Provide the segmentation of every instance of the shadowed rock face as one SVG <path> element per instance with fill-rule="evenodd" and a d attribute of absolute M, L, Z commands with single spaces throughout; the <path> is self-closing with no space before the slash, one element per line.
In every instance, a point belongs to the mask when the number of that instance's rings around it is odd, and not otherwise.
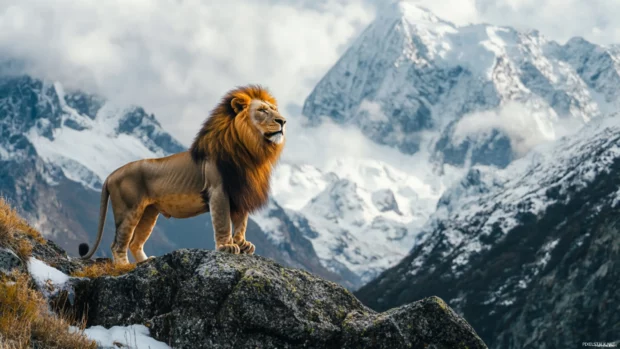
<path fill-rule="evenodd" d="M 144 324 L 149 328 L 153 337 L 176 348 L 430 348 L 487 348 L 469 324 L 437 297 L 432 297 L 378 314 L 366 307 L 346 289 L 332 282 L 321 279 L 301 270 L 285 268 L 266 258 L 255 256 L 231 255 L 213 251 L 180 249 L 140 265 L 131 273 L 118 277 L 104 277 L 92 280 L 80 278 L 72 279 L 74 294 L 71 298 L 74 309 L 88 317 L 87 326 L 101 325 L 108 327 L 117 325 Z"/>

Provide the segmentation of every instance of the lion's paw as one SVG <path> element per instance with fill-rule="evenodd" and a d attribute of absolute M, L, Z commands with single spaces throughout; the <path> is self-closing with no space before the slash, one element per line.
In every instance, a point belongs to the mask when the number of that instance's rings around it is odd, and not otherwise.
<path fill-rule="evenodd" d="M 147 263 L 155 259 L 155 257 L 153 256 L 149 256 L 151 257 L 147 257 L 145 260 L 138 262 L 137 261 L 137 265 L 141 265 L 142 264 Z"/>
<path fill-rule="evenodd" d="M 234 244 L 226 244 L 219 246 L 217 249 L 218 251 L 230 253 L 234 254 L 238 254 L 240 253 L 240 249 L 238 245 Z"/>
<path fill-rule="evenodd" d="M 240 249 L 240 253 L 244 254 L 248 254 L 250 255 L 254 254 L 255 250 L 255 245 L 252 243 L 246 240 L 242 240 L 244 241 L 237 243 Z"/>
<path fill-rule="evenodd" d="M 113 255 L 113 261 L 114 265 L 119 266 L 124 265 L 128 265 L 129 263 L 129 261 L 126 254 L 124 255 Z"/>

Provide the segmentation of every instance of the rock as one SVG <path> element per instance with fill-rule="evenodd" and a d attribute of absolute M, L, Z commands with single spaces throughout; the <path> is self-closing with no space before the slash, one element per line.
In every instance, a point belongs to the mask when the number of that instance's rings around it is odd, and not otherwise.
<path fill-rule="evenodd" d="M 119 277 L 103 277 L 96 279 L 72 278 L 75 294 L 73 308 L 78 316 L 87 315 L 87 326 L 106 326 L 143 324 L 150 328 L 151 336 L 176 348 L 442 348 L 487 348 L 474 330 L 439 298 L 433 296 L 380 314 L 366 307 L 345 288 L 301 270 L 285 268 L 271 260 L 257 256 L 233 255 L 207 250 L 181 249 L 139 265 L 134 271 Z"/>
<path fill-rule="evenodd" d="M 44 244 L 36 242 L 34 239 L 30 239 L 33 247 L 32 256 L 44 262 L 50 266 L 55 268 L 66 274 L 70 274 L 86 265 L 91 264 L 92 260 L 83 260 L 79 258 L 73 258 L 68 256 L 67 253 L 51 240 L 47 240 Z"/>
<path fill-rule="evenodd" d="M 0 274 L 4 274 L 7 275 L 11 273 L 15 269 L 23 269 L 23 264 L 21 260 L 12 250 L 5 248 L 0 247 Z"/>
<path fill-rule="evenodd" d="M 378 210 L 382 212 L 392 211 L 400 215 L 402 214 L 399 209 L 398 204 L 396 200 L 393 192 L 389 189 L 382 189 L 372 193 L 371 198 L 373 203 Z"/>

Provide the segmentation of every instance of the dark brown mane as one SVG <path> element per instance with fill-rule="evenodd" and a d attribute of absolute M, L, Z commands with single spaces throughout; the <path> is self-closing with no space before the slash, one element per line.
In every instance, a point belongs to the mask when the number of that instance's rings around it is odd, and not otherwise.
<path fill-rule="evenodd" d="M 276 99 L 264 88 L 257 85 L 249 85 L 229 91 L 213 110 L 194 140 L 189 150 L 193 160 L 198 163 L 205 161 L 214 161 L 222 178 L 224 189 L 229 197 L 231 214 L 250 213 L 262 207 L 267 203 L 270 186 L 270 178 L 272 169 L 278 159 L 282 149 L 282 144 L 274 144 L 266 141 L 261 137 L 257 135 L 249 115 L 247 106 L 255 99 L 263 100 L 276 106 Z M 240 103 L 245 107 L 237 114 L 233 107 L 233 99 L 236 103 Z"/>

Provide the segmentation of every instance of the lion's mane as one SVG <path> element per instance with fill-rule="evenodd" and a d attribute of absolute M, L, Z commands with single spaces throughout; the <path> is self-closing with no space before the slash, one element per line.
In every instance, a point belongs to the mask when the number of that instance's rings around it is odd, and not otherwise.
<path fill-rule="evenodd" d="M 249 105 L 254 98 L 276 105 L 276 100 L 266 89 L 258 85 L 249 85 L 231 90 L 222 98 L 220 102 L 212 111 L 194 140 L 190 148 L 192 159 L 196 162 L 211 161 L 215 163 L 222 178 L 224 190 L 229 196 L 231 214 L 251 213 L 262 207 L 267 203 L 270 186 L 270 176 L 283 148 L 283 144 L 275 144 L 267 141 L 256 132 L 249 114 Z M 233 99 L 242 103 L 244 108 L 237 114 L 233 107 Z"/>

